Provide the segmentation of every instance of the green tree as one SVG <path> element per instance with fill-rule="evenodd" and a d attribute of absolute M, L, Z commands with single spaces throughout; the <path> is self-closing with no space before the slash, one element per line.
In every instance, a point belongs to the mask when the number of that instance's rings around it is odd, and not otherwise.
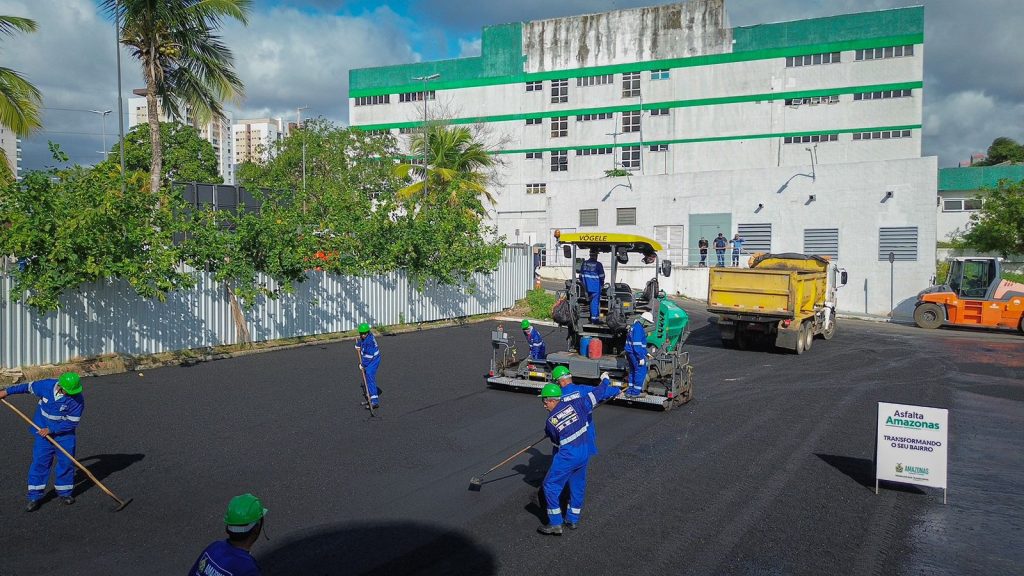
<path fill-rule="evenodd" d="M 151 142 L 160 142 L 158 103 L 169 118 L 181 118 L 185 108 L 194 117 L 202 121 L 223 117 L 222 102 L 242 96 L 243 83 L 234 70 L 232 53 L 216 33 L 228 17 L 246 24 L 251 0 L 102 0 L 101 7 L 109 15 L 116 15 L 121 25 L 120 42 L 131 49 L 133 55 L 140 63 L 145 84 Z M 153 194 L 158 193 L 163 173 L 163 146 L 152 146 L 150 185 Z"/>
<path fill-rule="evenodd" d="M 1024 163 L 1024 145 L 1020 144 L 1012 138 L 1004 137 L 997 137 L 988 148 L 987 153 L 987 158 L 976 165 L 982 166 L 989 166 L 999 164 L 1005 162 Z"/>
<path fill-rule="evenodd" d="M 399 199 L 422 198 L 426 195 L 445 198 L 451 206 L 459 205 L 482 216 L 486 211 L 481 199 L 493 204 L 495 200 L 488 189 L 495 164 L 494 158 L 483 144 L 473 136 L 472 132 L 466 127 L 452 127 L 441 124 L 435 124 L 428 127 L 425 137 L 422 132 L 411 139 L 410 158 L 421 159 L 426 148 L 429 179 L 424 187 L 424 165 L 410 162 L 397 165 L 396 172 L 403 177 L 415 176 L 418 180 L 399 190 Z"/>
<path fill-rule="evenodd" d="M 40 92 L 16 71 L 6 67 L 0 67 L 0 123 L 18 135 L 28 135 L 41 126 L 39 111 L 42 101 Z M 37 28 L 36 22 L 30 19 L 12 16 L 0 15 L 0 35 L 12 36 L 17 32 L 34 32 Z M 0 184 L 12 181 L 14 176 L 10 171 L 5 152 L 0 148 Z"/>
<path fill-rule="evenodd" d="M 161 122 L 160 127 L 160 142 L 163 161 L 161 178 L 166 181 L 211 183 L 215 184 L 222 183 L 223 179 L 218 173 L 218 159 L 211 143 L 201 138 L 196 128 L 175 122 Z M 150 172 L 152 155 L 149 125 L 140 124 L 131 129 L 125 136 L 124 146 L 126 170 Z M 103 165 L 119 165 L 119 158 L 116 145 Z"/>
<path fill-rule="evenodd" d="M 967 247 L 986 252 L 996 252 L 1007 258 L 1010 254 L 1024 254 L 1024 181 L 1016 182 L 1003 180 L 994 188 L 982 190 L 981 195 L 983 202 L 981 210 L 971 215 L 971 225 L 968 230 L 960 235 L 959 241 Z"/>
<path fill-rule="evenodd" d="M 10 296 L 14 301 L 24 296 L 29 305 L 43 312 L 59 308 L 61 295 L 87 283 L 109 279 L 123 279 L 142 296 L 163 299 L 168 292 L 193 285 L 194 277 L 177 269 L 181 253 L 171 240 L 179 222 L 172 210 L 183 207 L 180 198 L 171 197 L 165 205 L 154 210 L 144 174 L 136 172 L 128 177 L 122 193 L 119 167 L 109 165 L 88 169 L 77 166 L 29 173 L 20 184 L 9 184 L 1 190 L 4 200 L 0 205 L 0 220 L 7 228 L 0 238 L 0 254 L 14 255 L 21 264 L 14 272 L 15 287 Z M 56 145 L 50 144 L 55 160 L 63 165 L 68 159 Z"/>

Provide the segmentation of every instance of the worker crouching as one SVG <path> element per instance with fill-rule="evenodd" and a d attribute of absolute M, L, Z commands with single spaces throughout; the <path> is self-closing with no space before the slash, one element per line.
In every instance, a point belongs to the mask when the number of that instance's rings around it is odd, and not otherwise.
<path fill-rule="evenodd" d="M 545 385 L 540 396 L 549 415 L 545 428 L 545 433 L 554 445 L 552 463 L 544 479 L 543 487 L 549 524 L 538 528 L 538 532 L 547 535 L 562 535 L 563 516 L 559 497 L 567 484 L 570 492 L 569 507 L 565 516 L 565 521 L 570 529 L 576 529 L 582 511 L 586 486 L 586 473 L 591 451 L 588 435 L 590 414 L 600 402 L 618 395 L 620 390 L 612 386 L 606 372 L 599 386 L 588 392 L 562 397 L 562 389 L 556 384 Z"/>

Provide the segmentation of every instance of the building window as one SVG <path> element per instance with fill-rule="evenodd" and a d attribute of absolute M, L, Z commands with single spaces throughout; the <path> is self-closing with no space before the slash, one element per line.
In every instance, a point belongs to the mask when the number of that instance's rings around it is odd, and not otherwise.
<path fill-rule="evenodd" d="M 527 126 L 534 125 L 539 125 L 543 122 L 541 118 L 528 118 L 524 121 Z"/>
<path fill-rule="evenodd" d="M 890 131 L 880 131 L 856 133 L 853 134 L 853 140 L 889 139 L 900 138 L 911 138 L 911 130 L 892 130 Z"/>
<path fill-rule="evenodd" d="M 670 108 L 659 108 L 650 110 L 650 116 L 670 116 Z"/>
<path fill-rule="evenodd" d="M 786 67 L 797 67 L 826 64 L 833 64 L 841 62 L 841 52 L 830 52 L 828 53 L 821 53 L 808 55 L 794 56 L 786 58 Z"/>
<path fill-rule="evenodd" d="M 912 89 L 902 89 L 900 90 L 891 90 L 871 92 L 861 93 L 856 93 L 852 96 L 855 101 L 866 100 L 899 98 L 912 97 Z"/>
<path fill-rule="evenodd" d="M 839 95 L 830 95 L 826 96 L 821 96 L 785 99 L 785 105 L 790 106 L 812 105 L 825 104 L 834 104 L 840 101 Z"/>
<path fill-rule="evenodd" d="M 839 255 L 838 249 L 839 239 L 839 232 L 837 228 L 829 228 L 825 229 L 804 229 L 804 244 L 803 253 L 810 255 L 827 256 L 834 259 L 838 259 Z"/>
<path fill-rule="evenodd" d="M 526 194 L 546 194 L 546 183 L 531 183 L 526 185 Z"/>
<path fill-rule="evenodd" d="M 579 209 L 579 226 L 583 227 L 587 226 L 591 227 L 598 226 L 598 209 Z"/>
<path fill-rule="evenodd" d="M 589 114 L 577 115 L 575 119 L 578 121 L 608 120 L 612 118 L 612 113 L 598 113 L 594 114 Z"/>
<path fill-rule="evenodd" d="M 943 201 L 942 210 L 946 212 L 979 211 L 982 207 L 982 200 L 977 198 L 971 199 L 948 199 Z"/>
<path fill-rule="evenodd" d="M 614 80 L 614 75 L 597 75 L 595 76 L 586 76 L 577 78 L 577 86 L 582 87 L 605 85 L 612 84 Z"/>
<path fill-rule="evenodd" d="M 543 90 L 543 81 L 529 81 L 525 83 L 526 85 L 526 92 L 539 92 Z"/>
<path fill-rule="evenodd" d="M 422 128 L 406 127 L 400 127 L 399 130 L 399 134 L 409 134 L 422 132 Z"/>
<path fill-rule="evenodd" d="M 527 152 L 526 155 L 526 159 L 542 159 L 543 157 L 543 153 L 541 152 Z"/>
<path fill-rule="evenodd" d="M 660 69 L 656 70 L 652 70 L 650 74 L 651 80 L 668 80 L 670 77 L 670 73 L 668 69 Z"/>
<path fill-rule="evenodd" d="M 406 102 L 423 101 L 423 91 L 419 91 L 415 92 L 399 93 L 399 102 Z M 435 100 L 436 96 L 436 92 L 432 90 L 427 92 L 427 100 Z"/>
<path fill-rule="evenodd" d="M 622 75 L 622 95 L 624 98 L 637 97 L 640 95 L 640 72 L 629 72 Z"/>
<path fill-rule="evenodd" d="M 562 103 L 567 102 L 568 86 L 568 80 L 564 79 L 551 81 L 551 103 Z"/>
<path fill-rule="evenodd" d="M 650 152 L 664 152 L 668 151 L 669 144 L 658 144 L 650 146 Z"/>
<path fill-rule="evenodd" d="M 894 46 L 870 49 L 856 50 L 855 55 L 855 61 L 861 61 L 901 57 L 909 57 L 914 55 L 914 45 L 902 45 L 900 46 Z"/>
<path fill-rule="evenodd" d="M 640 167 L 640 146 L 627 146 L 622 148 L 621 153 L 621 168 L 628 170 L 638 170 Z"/>
<path fill-rule="evenodd" d="M 560 117 L 553 117 L 550 119 L 551 135 L 552 138 L 565 137 L 567 136 L 568 116 L 562 116 Z"/>
<path fill-rule="evenodd" d="M 606 148 L 592 148 L 580 149 L 576 150 L 576 155 L 579 156 L 602 155 L 612 154 L 612 148 L 608 147 Z"/>
<path fill-rule="evenodd" d="M 640 111 L 627 111 L 622 113 L 622 132 L 627 133 L 640 131 Z"/>
<path fill-rule="evenodd" d="M 560 151 L 551 151 L 551 171 L 556 172 L 567 171 L 568 165 L 568 152 L 564 150 Z"/>
<path fill-rule="evenodd" d="M 787 144 L 815 143 L 822 142 L 838 141 L 838 134 L 831 134 L 827 135 L 823 134 L 820 135 L 788 136 L 784 138 L 784 143 Z"/>
<path fill-rule="evenodd" d="M 617 208 L 616 215 L 616 226 L 629 226 L 636 225 L 636 208 Z"/>
<path fill-rule="evenodd" d="M 355 106 L 362 106 L 386 104 L 390 104 L 390 94 L 381 94 L 383 95 L 364 96 L 355 98 Z"/>
<path fill-rule="evenodd" d="M 898 261 L 917 261 L 918 227 L 884 227 L 879 229 L 879 242 L 878 261 L 888 261 L 890 252 L 894 254 L 894 259 Z"/>

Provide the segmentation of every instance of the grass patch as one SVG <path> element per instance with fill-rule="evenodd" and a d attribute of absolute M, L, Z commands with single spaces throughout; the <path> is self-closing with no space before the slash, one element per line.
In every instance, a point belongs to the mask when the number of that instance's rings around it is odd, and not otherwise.
<path fill-rule="evenodd" d="M 525 299 L 528 308 L 530 317 L 537 319 L 551 319 L 551 312 L 555 302 L 555 296 L 541 288 L 536 288 L 528 292 Z"/>

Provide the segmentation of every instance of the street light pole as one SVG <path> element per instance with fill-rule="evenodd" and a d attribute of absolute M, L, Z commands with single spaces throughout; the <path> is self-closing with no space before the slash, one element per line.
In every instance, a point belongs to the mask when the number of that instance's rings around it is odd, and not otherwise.
<path fill-rule="evenodd" d="M 103 155 L 104 160 L 106 160 L 108 152 L 105 142 L 105 120 L 106 116 L 112 112 L 111 110 L 89 110 L 89 112 L 100 115 L 102 120 L 101 128 L 102 146 L 101 152 Z"/>
<path fill-rule="evenodd" d="M 428 192 L 428 178 L 429 174 L 428 167 L 428 128 L 427 105 L 427 95 L 428 97 L 427 84 L 430 81 L 440 77 L 440 73 L 435 73 L 428 76 L 414 77 L 413 80 L 424 82 L 422 95 L 423 105 L 423 165 L 424 171 L 423 196 L 426 197 Z"/>
<path fill-rule="evenodd" d="M 297 128 L 302 131 L 302 190 L 305 198 L 306 184 L 306 138 L 304 129 L 302 128 L 301 117 L 301 111 L 304 110 L 309 109 L 309 105 L 297 108 Z"/>
<path fill-rule="evenodd" d="M 120 42 L 120 3 L 115 1 L 115 46 L 117 65 L 118 102 L 119 118 L 119 145 L 121 176 L 121 188 L 123 194 L 126 190 L 124 141 L 125 137 L 124 130 L 124 119 L 122 89 Z"/>

